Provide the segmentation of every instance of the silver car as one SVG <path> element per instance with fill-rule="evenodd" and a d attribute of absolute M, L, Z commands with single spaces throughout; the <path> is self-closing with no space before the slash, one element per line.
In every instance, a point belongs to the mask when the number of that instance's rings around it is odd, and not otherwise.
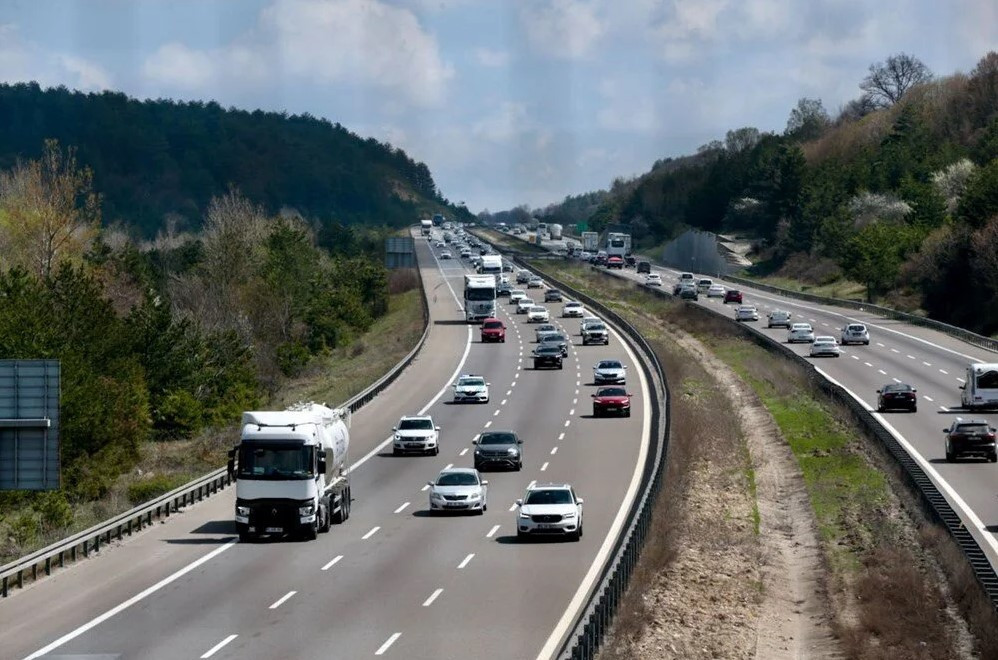
<path fill-rule="evenodd" d="M 619 360 L 601 360 L 593 367 L 594 381 L 597 385 L 606 383 L 623 384 L 626 382 L 626 366 L 622 364 Z"/>
<path fill-rule="evenodd" d="M 791 325 L 791 313 L 783 310 L 774 310 L 767 315 L 767 328 L 780 327 L 785 327 L 789 329 Z"/>
<path fill-rule="evenodd" d="M 852 323 L 846 325 L 841 332 L 841 344 L 846 345 L 854 343 L 866 345 L 869 345 L 870 341 L 869 331 L 865 325 L 856 323 Z"/>
<path fill-rule="evenodd" d="M 443 511 L 472 511 L 480 516 L 487 510 L 487 480 L 482 480 L 477 469 L 470 468 L 450 468 L 441 471 L 435 480 L 429 482 L 429 506 L 431 513 Z"/>
<path fill-rule="evenodd" d="M 832 357 L 839 357 L 841 354 L 841 350 L 833 337 L 829 336 L 818 336 L 811 345 L 809 353 L 811 357 L 821 357 L 825 356 Z"/>
<path fill-rule="evenodd" d="M 556 334 L 559 332 L 557 327 L 550 323 L 545 323 L 535 327 L 535 342 L 540 343 L 545 335 Z"/>
<path fill-rule="evenodd" d="M 757 308 L 753 306 L 741 306 L 736 309 L 735 316 L 735 321 L 757 321 L 759 318 Z"/>
<path fill-rule="evenodd" d="M 562 312 L 562 317 L 576 317 L 581 318 L 584 314 L 584 307 L 580 302 L 572 301 L 563 305 Z"/>
<path fill-rule="evenodd" d="M 791 326 L 787 336 L 787 343 L 796 343 L 800 342 L 805 343 L 810 343 L 814 341 L 814 334 L 813 329 L 809 323 L 794 323 Z"/>

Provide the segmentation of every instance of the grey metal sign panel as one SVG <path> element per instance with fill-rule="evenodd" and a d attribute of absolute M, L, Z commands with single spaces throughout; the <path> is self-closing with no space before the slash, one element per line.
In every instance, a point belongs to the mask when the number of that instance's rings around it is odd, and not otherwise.
<path fill-rule="evenodd" d="M 415 253 L 415 246 L 413 238 L 409 237 L 390 237 L 385 240 L 385 266 L 390 269 L 403 268 L 412 268 L 416 267 Z"/>
<path fill-rule="evenodd" d="M 49 490 L 60 488 L 59 434 L 60 426 L 60 364 L 58 360 L 0 360 L 0 490 Z"/>

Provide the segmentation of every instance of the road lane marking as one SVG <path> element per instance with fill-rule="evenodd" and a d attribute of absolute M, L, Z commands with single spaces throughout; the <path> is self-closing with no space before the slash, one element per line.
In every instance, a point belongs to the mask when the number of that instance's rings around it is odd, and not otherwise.
<path fill-rule="evenodd" d="M 948 375 L 948 372 L 945 370 L 940 368 L 939 371 L 941 373 L 945 375 Z"/>
<path fill-rule="evenodd" d="M 884 344 L 880 342 L 876 342 L 876 345 L 880 347 L 885 347 L 885 345 Z"/>
<path fill-rule="evenodd" d="M 546 462 L 541 466 L 540 471 L 546 471 L 547 468 L 549 464 L 550 463 Z"/>
<path fill-rule="evenodd" d="M 429 607 L 437 598 L 444 590 L 441 588 L 437 588 L 422 604 L 423 607 Z"/>
<path fill-rule="evenodd" d="M 859 360 L 859 357 L 855 355 L 851 355 L 852 359 Z"/>
<path fill-rule="evenodd" d="M 410 501 L 406 501 L 397 508 L 393 513 L 397 514 L 402 512 L 404 510 L 410 505 Z"/>
<path fill-rule="evenodd" d="M 375 534 L 380 530 L 380 526 L 375 526 L 367 533 L 362 537 L 362 540 L 366 540 L 373 536 Z"/>
<path fill-rule="evenodd" d="M 459 456 L 463 456 L 467 454 L 468 450 L 467 446 L 466 448 L 462 449 L 462 450 L 459 454 Z"/>
<path fill-rule="evenodd" d="M 581 385 L 581 381 L 577 380 L 576 383 L 576 387 L 582 386 Z"/>
<path fill-rule="evenodd" d="M 273 610 L 279 607 L 297 593 L 293 589 L 269 606 L 269 609 Z"/>
<path fill-rule="evenodd" d="M 900 353 L 900 351 L 898 349 L 892 348 L 890 350 L 895 353 Z"/>
<path fill-rule="evenodd" d="M 906 357 L 913 360 L 916 359 L 915 356 L 908 354 L 907 353 Z"/>
<path fill-rule="evenodd" d="M 488 428 L 491 427 L 492 423 L 492 420 L 490 420 L 485 423 L 484 428 Z"/>
<path fill-rule="evenodd" d="M 574 416 L 575 412 L 575 410 L 576 409 L 572 408 L 569 413 L 570 416 Z"/>
<path fill-rule="evenodd" d="M 495 410 L 497 411 L 494 411 L 494 415 L 492 416 L 499 416 L 497 415 L 501 412 L 499 410 Z"/>
<path fill-rule="evenodd" d="M 561 432 L 558 437 L 558 439 L 559 441 L 564 439 L 565 435 L 565 432 Z"/>
<path fill-rule="evenodd" d="M 966 381 L 964 379 L 957 377 L 956 379 L 958 382 L 965 383 Z"/>
<path fill-rule="evenodd" d="M 899 384 L 902 382 L 900 379 L 896 378 L 892 378 L 893 381 Z"/>
<path fill-rule="evenodd" d="M 511 389 L 507 391 L 506 395 L 507 397 L 511 395 L 512 391 L 512 389 Z"/>
<path fill-rule="evenodd" d="M 329 570 L 333 566 L 343 559 L 343 555 L 338 555 L 331 560 L 319 570 L 325 571 Z"/>
<path fill-rule="evenodd" d="M 942 411 L 947 412 L 948 412 L 948 408 L 945 406 L 940 405 L 939 407 Z"/>
<path fill-rule="evenodd" d="M 923 361 L 922 360 L 923 365 L 929 367 L 933 366 L 928 362 L 924 361 Z"/>
<path fill-rule="evenodd" d="M 927 396 L 923 396 L 924 399 L 930 402 L 932 402 L 934 401 L 931 397 Z"/>
<path fill-rule="evenodd" d="M 231 634 L 217 644 L 199 657 L 202 659 L 206 659 L 211 657 L 218 651 L 238 637 L 238 634 Z"/>
<path fill-rule="evenodd" d="M 574 393 L 577 395 L 579 394 L 579 390 L 577 388 Z"/>
<path fill-rule="evenodd" d="M 474 553 L 470 553 L 464 558 L 457 568 L 462 569 L 466 567 L 470 562 L 475 555 Z"/>
<path fill-rule="evenodd" d="M 449 463 L 444 469 L 444 470 L 448 470 L 452 468 L 453 467 L 453 463 Z"/>
<path fill-rule="evenodd" d="M 507 399 L 503 399 L 500 404 L 501 405 L 506 405 L 507 401 Z"/>
<path fill-rule="evenodd" d="M 564 426 L 567 427 L 570 425 L 571 420 L 566 420 Z"/>
<path fill-rule="evenodd" d="M 509 511 L 511 512 L 515 510 L 517 506 L 515 502 L 510 506 Z"/>
<path fill-rule="evenodd" d="M 872 364 L 868 362 L 864 362 L 865 366 L 870 367 L 874 366 Z"/>
<path fill-rule="evenodd" d="M 498 525 L 494 525 L 487 534 L 485 538 L 492 538 L 495 534 L 500 528 L 502 526 Z"/>
<path fill-rule="evenodd" d="M 878 369 L 878 372 L 883 375 L 887 375 L 887 372 L 881 369 Z"/>
<path fill-rule="evenodd" d="M 396 632 L 389 637 L 375 653 L 376 656 L 380 656 L 384 654 L 398 639 L 402 633 L 400 632 Z"/>

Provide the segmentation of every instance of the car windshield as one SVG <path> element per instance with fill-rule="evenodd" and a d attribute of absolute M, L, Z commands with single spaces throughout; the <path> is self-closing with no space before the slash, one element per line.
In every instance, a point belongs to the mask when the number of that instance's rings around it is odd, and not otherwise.
<path fill-rule="evenodd" d="M 565 305 L 566 308 L 578 308 L 582 306 L 581 303 L 574 302 L 570 302 Z"/>
<path fill-rule="evenodd" d="M 466 472 L 450 472 L 440 474 L 436 482 L 437 486 L 471 486 L 480 485 L 476 474 Z"/>
<path fill-rule="evenodd" d="M 531 307 L 530 308 L 530 312 L 535 313 L 539 313 L 544 312 L 547 310 L 542 306 L 535 305 Z"/>
<path fill-rule="evenodd" d="M 539 333 L 556 331 L 556 327 L 551 324 L 543 324 L 537 327 L 537 332 Z"/>
<path fill-rule="evenodd" d="M 989 432 L 989 428 L 987 424 L 983 423 L 966 423 L 957 425 L 955 431 L 959 433 L 976 434 L 985 434 Z"/>
<path fill-rule="evenodd" d="M 399 422 L 398 430 L 433 430 L 433 422 L 429 419 L 406 419 Z"/>
<path fill-rule="evenodd" d="M 502 329 L 502 322 L 498 321 L 493 321 L 491 322 L 487 322 L 482 325 L 486 329 Z"/>
<path fill-rule="evenodd" d="M 458 383 L 459 386 L 485 386 L 485 381 L 481 378 L 461 378 Z"/>
<path fill-rule="evenodd" d="M 553 489 L 549 490 L 536 490 L 529 492 L 524 503 L 532 505 L 559 504 L 572 504 L 572 496 L 569 490 L 563 489 Z"/>
<path fill-rule="evenodd" d="M 627 396 L 627 392 L 624 388 L 614 387 L 608 388 L 603 388 L 597 391 L 597 396 L 605 396 L 609 397 L 622 396 Z"/>
<path fill-rule="evenodd" d="M 314 476 L 313 467 L 314 446 L 289 445 L 244 445 L 240 447 L 238 474 L 238 478 L 265 480 L 307 479 Z"/>
<path fill-rule="evenodd" d="M 611 360 L 605 360 L 598 363 L 597 367 L 601 369 L 616 369 L 621 368 L 621 364 L 619 361 Z"/>
<path fill-rule="evenodd" d="M 514 433 L 504 432 L 493 432 L 489 433 L 483 433 L 479 441 L 479 445 L 492 445 L 517 444 L 517 437 Z"/>
<path fill-rule="evenodd" d="M 805 324 L 794 324 L 792 329 L 795 331 L 810 331 L 811 329 L 809 325 Z"/>
<path fill-rule="evenodd" d="M 990 370 L 979 374 L 976 377 L 976 383 L 978 388 L 987 389 L 998 388 L 998 371 Z"/>
<path fill-rule="evenodd" d="M 605 330 L 605 326 L 601 323 L 592 323 L 587 326 L 587 330 L 594 331 L 600 331 Z"/>

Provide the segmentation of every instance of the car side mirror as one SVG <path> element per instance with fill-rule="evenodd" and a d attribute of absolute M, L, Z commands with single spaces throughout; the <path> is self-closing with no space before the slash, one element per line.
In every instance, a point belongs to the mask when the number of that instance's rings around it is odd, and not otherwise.
<path fill-rule="evenodd" d="M 393 425 L 392 430 L 392 431 L 396 431 L 398 430 L 396 426 L 395 428 Z"/>
<path fill-rule="evenodd" d="M 627 393 L 626 396 L 631 397 L 635 396 L 631 393 Z"/>
<path fill-rule="evenodd" d="M 950 430 L 947 428 L 945 428 L 941 430 L 945 433 L 946 433 Z"/>
<path fill-rule="evenodd" d="M 517 444 L 521 445 L 525 442 L 522 440 L 518 439 L 517 442 Z"/>
<path fill-rule="evenodd" d="M 441 427 L 440 426 L 436 426 L 434 427 L 436 431 L 440 431 L 441 429 Z"/>
<path fill-rule="evenodd" d="M 912 389 L 912 393 L 915 394 L 913 393 L 917 393 L 917 389 Z"/>
<path fill-rule="evenodd" d="M 489 483 L 489 481 L 487 480 L 482 480 L 481 483 L 481 485 L 488 485 Z"/>
<path fill-rule="evenodd" d="M 516 506 L 522 506 L 523 504 L 523 500 L 521 499 L 517 499 L 515 502 Z"/>
<path fill-rule="evenodd" d="M 471 441 L 473 445 L 478 445 L 479 440 L 475 439 Z"/>
<path fill-rule="evenodd" d="M 958 389 L 965 390 L 966 386 L 967 385 L 962 385 L 958 387 L 960 388 Z"/>
<path fill-rule="evenodd" d="M 584 499 L 580 498 L 577 498 L 576 502 L 580 505 L 584 504 Z"/>
<path fill-rule="evenodd" d="M 591 398 L 596 398 L 597 395 L 595 394 L 591 394 Z"/>
<path fill-rule="evenodd" d="M 883 391 L 879 389 L 877 390 L 876 391 L 877 394 L 881 394 L 882 392 Z"/>
<path fill-rule="evenodd" d="M 487 381 L 486 386 L 490 386 L 492 384 L 488 382 Z"/>
<path fill-rule="evenodd" d="M 434 483 L 433 481 L 429 481 L 428 480 L 427 485 L 432 486 L 434 485 Z"/>

